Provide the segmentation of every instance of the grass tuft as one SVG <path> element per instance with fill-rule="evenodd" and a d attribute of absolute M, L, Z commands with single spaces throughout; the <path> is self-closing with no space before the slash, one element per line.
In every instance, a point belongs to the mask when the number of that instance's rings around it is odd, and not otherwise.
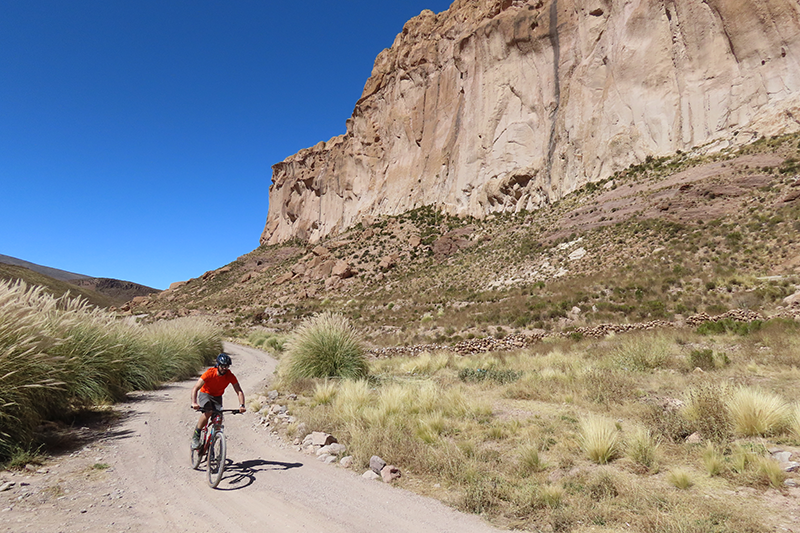
<path fill-rule="evenodd" d="M 764 436 L 776 434 L 788 428 L 791 423 L 791 411 L 788 404 L 777 394 L 751 387 L 741 387 L 735 391 L 730 401 L 730 411 L 732 416 L 735 432 L 739 435 L 748 437 L 755 436 Z"/>
<path fill-rule="evenodd" d="M 598 464 L 605 464 L 617 458 L 620 452 L 621 443 L 619 431 L 612 420 L 598 416 L 590 416 L 581 421 L 581 443 L 583 448 L 589 459 Z"/>
<path fill-rule="evenodd" d="M 327 312 L 323 312 L 305 320 L 288 341 L 287 358 L 281 374 L 289 383 L 308 378 L 329 378 L 333 377 L 355 379 L 366 378 L 368 368 L 362 345 L 349 321 L 343 316 Z"/>

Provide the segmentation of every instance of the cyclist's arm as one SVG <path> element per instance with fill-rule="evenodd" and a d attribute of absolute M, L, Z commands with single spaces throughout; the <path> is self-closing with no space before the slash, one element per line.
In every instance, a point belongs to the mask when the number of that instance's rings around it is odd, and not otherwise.
<path fill-rule="evenodd" d="M 191 393 L 191 398 L 192 408 L 198 410 L 200 407 L 197 400 L 199 390 L 204 384 L 204 380 L 200 377 L 193 387 Z"/>
<path fill-rule="evenodd" d="M 238 382 L 233 384 L 232 384 L 235 392 L 236 392 L 239 400 L 240 412 L 246 412 L 245 403 L 245 397 L 242 389 Z"/>

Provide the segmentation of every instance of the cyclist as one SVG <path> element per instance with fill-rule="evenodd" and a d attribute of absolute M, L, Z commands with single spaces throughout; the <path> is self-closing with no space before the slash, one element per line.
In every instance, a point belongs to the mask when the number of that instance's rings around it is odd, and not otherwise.
<path fill-rule="evenodd" d="M 212 407 L 216 410 L 222 410 L 222 395 L 229 384 L 233 386 L 233 390 L 237 393 L 240 405 L 239 411 L 245 413 L 245 397 L 236 377 L 229 369 L 232 363 L 230 356 L 225 353 L 220 353 L 216 359 L 216 365 L 206 370 L 201 376 L 193 387 L 191 393 L 192 408 L 199 411 L 202 405 L 204 409 Z M 205 426 L 211 413 L 207 411 L 202 411 L 192 437 L 191 444 L 193 449 L 198 449 L 201 445 L 200 441 L 201 431 Z"/>

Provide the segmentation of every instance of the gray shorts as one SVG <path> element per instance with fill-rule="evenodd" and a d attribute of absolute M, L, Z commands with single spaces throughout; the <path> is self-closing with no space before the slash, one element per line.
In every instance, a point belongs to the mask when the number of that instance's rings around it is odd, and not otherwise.
<path fill-rule="evenodd" d="M 218 411 L 222 410 L 222 396 L 212 396 L 208 394 L 203 392 L 198 392 L 198 403 L 201 407 L 201 410 L 207 410 L 211 408 Z"/>

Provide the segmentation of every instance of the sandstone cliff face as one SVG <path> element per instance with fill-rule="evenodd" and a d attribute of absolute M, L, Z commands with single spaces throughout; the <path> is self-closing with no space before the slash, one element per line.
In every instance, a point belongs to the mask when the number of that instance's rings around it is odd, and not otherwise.
<path fill-rule="evenodd" d="M 481 217 L 497 211 L 531 209 L 555 200 L 588 182 L 601 179 L 650 155 L 663 155 L 705 144 L 745 143 L 756 137 L 800 130 L 800 6 L 793 0 L 456 0 L 448 11 L 437 14 L 425 11 L 407 23 L 390 48 L 380 53 L 347 127 L 347 132 L 274 164 L 268 216 L 260 242 L 273 244 L 295 237 L 313 242 L 373 214 L 398 214 L 423 205 L 436 205 L 450 213 Z"/>

